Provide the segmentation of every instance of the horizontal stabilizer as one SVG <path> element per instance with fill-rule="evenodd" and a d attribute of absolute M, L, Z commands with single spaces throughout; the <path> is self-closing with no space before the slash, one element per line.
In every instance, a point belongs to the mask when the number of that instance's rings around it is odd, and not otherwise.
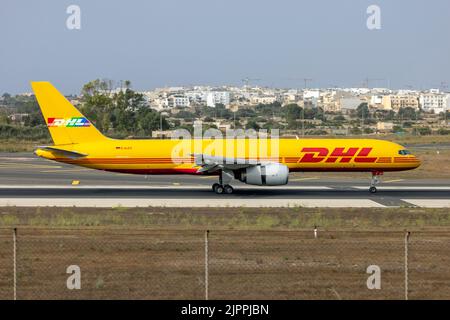
<path fill-rule="evenodd" d="M 38 149 L 51 152 L 68 158 L 80 158 L 85 157 L 88 155 L 86 154 L 80 153 L 75 151 L 71 151 L 57 148 L 56 147 L 48 146 L 39 146 Z"/>

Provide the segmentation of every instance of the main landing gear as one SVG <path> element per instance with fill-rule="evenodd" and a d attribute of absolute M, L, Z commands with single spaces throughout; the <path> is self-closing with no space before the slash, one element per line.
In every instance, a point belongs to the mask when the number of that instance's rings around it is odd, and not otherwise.
<path fill-rule="evenodd" d="M 369 192 L 373 194 L 377 192 L 376 184 L 377 186 L 381 181 L 380 176 L 384 174 L 383 173 L 382 171 L 374 171 L 373 173 L 372 171 L 372 176 L 370 185 Z"/>
<path fill-rule="evenodd" d="M 217 194 L 232 194 L 234 191 L 233 187 L 229 184 L 234 177 L 234 176 L 233 172 L 225 171 L 222 170 L 219 175 L 219 183 L 214 183 L 212 186 L 212 190 Z"/>

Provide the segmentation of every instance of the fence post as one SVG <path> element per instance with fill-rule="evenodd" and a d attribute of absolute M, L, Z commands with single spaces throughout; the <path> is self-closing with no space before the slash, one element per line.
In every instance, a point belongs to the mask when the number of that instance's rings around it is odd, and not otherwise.
<path fill-rule="evenodd" d="M 209 254 L 208 250 L 209 245 L 208 241 L 209 235 L 209 230 L 206 230 L 205 233 L 205 300 L 208 300 L 209 290 Z"/>
<path fill-rule="evenodd" d="M 16 251 L 17 253 L 17 228 L 13 228 L 13 286 L 14 300 L 17 300 L 17 256 Z"/>
<path fill-rule="evenodd" d="M 408 300 L 408 292 L 409 288 L 408 287 L 409 278 L 408 271 L 409 273 L 408 266 L 408 257 L 409 241 L 410 233 L 408 230 L 405 235 L 404 244 L 404 248 L 405 252 L 404 257 L 405 259 L 404 264 L 405 280 L 404 278 L 405 284 L 404 282 L 405 294 L 405 300 Z"/>

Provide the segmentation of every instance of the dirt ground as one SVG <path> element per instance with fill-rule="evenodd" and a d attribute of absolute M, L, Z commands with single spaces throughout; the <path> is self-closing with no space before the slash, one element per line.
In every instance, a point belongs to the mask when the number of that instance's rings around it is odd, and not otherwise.
<path fill-rule="evenodd" d="M 113 209 L 59 208 L 1 208 L 0 216 L 0 299 L 13 299 L 13 227 L 17 227 L 17 299 L 203 299 L 205 295 L 205 230 L 209 229 L 208 243 L 209 299 L 403 299 L 405 295 L 405 229 L 411 231 L 408 246 L 409 299 L 450 299 L 450 212 L 446 209 L 399 208 L 395 209 L 322 209 L 303 208 L 265 209 L 215 208 L 194 209 L 182 208 Z M 81 269 L 81 290 L 68 290 L 66 268 L 71 265 L 78 265 Z M 369 265 L 379 266 L 381 273 L 381 289 L 368 290 L 367 284 Z M 314 238 L 313 225 L 318 225 L 318 237 Z"/>
<path fill-rule="evenodd" d="M 405 275 L 404 232 L 321 232 L 316 240 L 311 232 L 289 231 L 211 231 L 209 235 L 209 299 L 404 299 L 404 281 Z M 205 233 L 201 231 L 176 230 L 100 229 L 25 229 L 19 229 L 17 245 L 17 299 L 203 299 L 205 294 Z M 411 235 L 409 247 L 409 299 L 450 299 L 450 235 L 446 232 L 418 232 Z M 11 230 L 2 229 L 0 239 L 0 299 L 12 299 L 12 247 Z M 81 269 L 81 290 L 68 290 L 66 268 L 71 265 L 78 265 Z M 368 290 L 366 283 L 370 275 L 366 271 L 369 265 L 378 265 L 381 271 L 381 290 Z"/>

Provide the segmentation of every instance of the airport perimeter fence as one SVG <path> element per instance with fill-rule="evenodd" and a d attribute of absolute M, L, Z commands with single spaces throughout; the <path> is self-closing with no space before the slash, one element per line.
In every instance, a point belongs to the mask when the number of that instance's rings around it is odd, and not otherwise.
<path fill-rule="evenodd" d="M 450 299 L 450 234 L 441 232 L 389 232 L 295 231 L 215 231 L 108 229 L 0 228 L 0 299 L 366 299 Z"/>

